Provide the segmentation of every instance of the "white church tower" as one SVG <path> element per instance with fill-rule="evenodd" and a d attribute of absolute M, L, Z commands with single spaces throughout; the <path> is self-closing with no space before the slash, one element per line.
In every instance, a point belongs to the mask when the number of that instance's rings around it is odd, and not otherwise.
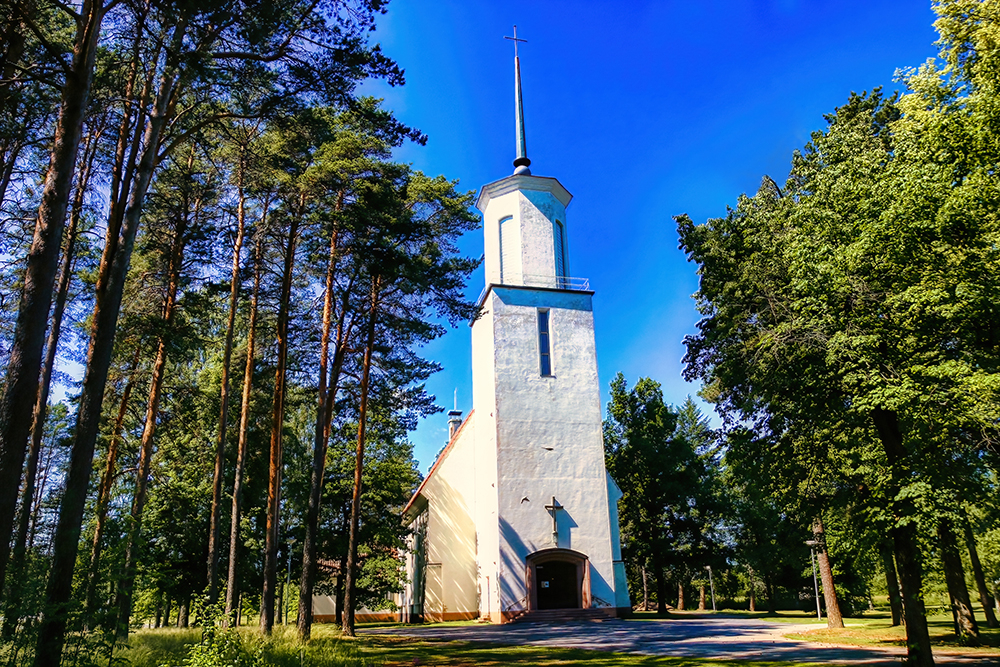
<path fill-rule="evenodd" d="M 409 565 L 411 584 L 402 601 L 406 616 L 445 620 L 480 617 L 503 623 L 528 615 L 546 614 L 564 618 L 623 615 L 631 609 L 620 552 L 617 507 L 621 493 L 605 469 L 592 299 L 588 281 L 570 277 L 568 208 L 572 196 L 556 178 L 532 175 L 526 149 L 517 41 L 515 28 L 515 81 L 517 156 L 513 175 L 483 186 L 476 203 L 483 216 L 486 285 L 480 300 L 481 316 L 472 324 L 473 410 L 461 425 L 453 424 L 450 440 L 407 508 L 407 517 L 418 528 L 415 549 Z"/>

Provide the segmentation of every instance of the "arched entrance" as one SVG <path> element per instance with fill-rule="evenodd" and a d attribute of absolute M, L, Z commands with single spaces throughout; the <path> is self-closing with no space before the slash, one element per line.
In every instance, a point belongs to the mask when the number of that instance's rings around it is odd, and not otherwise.
<path fill-rule="evenodd" d="M 555 609 L 589 608 L 591 604 L 589 558 L 584 554 L 568 549 L 552 548 L 536 552 L 526 557 L 526 587 L 528 592 L 527 601 L 529 611 Z"/>

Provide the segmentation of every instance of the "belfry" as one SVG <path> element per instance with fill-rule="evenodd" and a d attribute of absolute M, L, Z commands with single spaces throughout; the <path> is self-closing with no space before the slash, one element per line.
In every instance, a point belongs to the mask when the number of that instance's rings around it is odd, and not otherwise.
<path fill-rule="evenodd" d="M 516 154 L 514 174 L 483 186 L 476 203 L 483 216 L 486 286 L 480 298 L 481 316 L 472 323 L 473 409 L 459 426 L 460 413 L 453 410 L 450 440 L 404 511 L 415 533 L 407 567 L 409 582 L 401 600 L 403 620 L 445 620 L 481 618 L 500 624 L 528 615 L 568 618 L 623 615 L 631 609 L 620 551 L 617 506 L 621 493 L 605 469 L 592 299 L 589 281 L 570 277 L 569 229 L 566 211 L 572 196 L 556 178 L 532 175 L 527 154 L 519 60 L 514 29 L 515 59 Z"/>

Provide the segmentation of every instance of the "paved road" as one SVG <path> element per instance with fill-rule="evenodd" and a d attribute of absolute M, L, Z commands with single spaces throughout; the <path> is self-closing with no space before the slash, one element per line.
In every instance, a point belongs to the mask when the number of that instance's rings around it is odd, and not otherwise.
<path fill-rule="evenodd" d="M 776 623 L 744 618 L 716 617 L 712 618 L 680 619 L 586 621 L 556 624 L 540 623 L 521 623 L 509 625 L 443 626 L 430 625 L 371 629 L 368 633 L 411 636 L 416 638 L 466 641 L 513 645 L 529 645 L 670 656 L 724 659 L 852 664 L 899 664 L 905 653 L 905 649 L 836 646 L 786 639 L 782 635 L 810 629 L 817 626 Z M 935 661 L 941 664 L 1000 665 L 1000 659 L 968 656 L 957 653 L 935 652 Z"/>

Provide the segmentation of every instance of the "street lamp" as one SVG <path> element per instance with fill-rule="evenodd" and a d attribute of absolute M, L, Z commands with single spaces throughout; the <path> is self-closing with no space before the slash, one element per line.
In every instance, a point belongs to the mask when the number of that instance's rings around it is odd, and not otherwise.
<path fill-rule="evenodd" d="M 710 586 L 712 598 L 713 611 L 717 611 L 716 606 L 716 602 L 714 588 L 714 584 L 712 576 L 712 570 L 710 564 L 704 567 L 708 571 L 710 580 Z"/>
<path fill-rule="evenodd" d="M 285 589 L 285 595 L 288 595 L 290 584 L 291 563 L 293 546 L 297 540 L 292 536 L 288 541 L 288 554 Z M 288 604 L 287 600 L 283 600 L 284 608 L 283 610 L 284 614 L 284 624 L 288 625 L 287 620 Z"/>
<path fill-rule="evenodd" d="M 814 549 L 819 543 L 815 540 L 808 540 L 804 543 L 810 547 L 810 561 L 814 582 L 814 596 L 816 603 L 817 619 L 822 620 L 818 588 L 818 583 L 816 571 Z"/>

